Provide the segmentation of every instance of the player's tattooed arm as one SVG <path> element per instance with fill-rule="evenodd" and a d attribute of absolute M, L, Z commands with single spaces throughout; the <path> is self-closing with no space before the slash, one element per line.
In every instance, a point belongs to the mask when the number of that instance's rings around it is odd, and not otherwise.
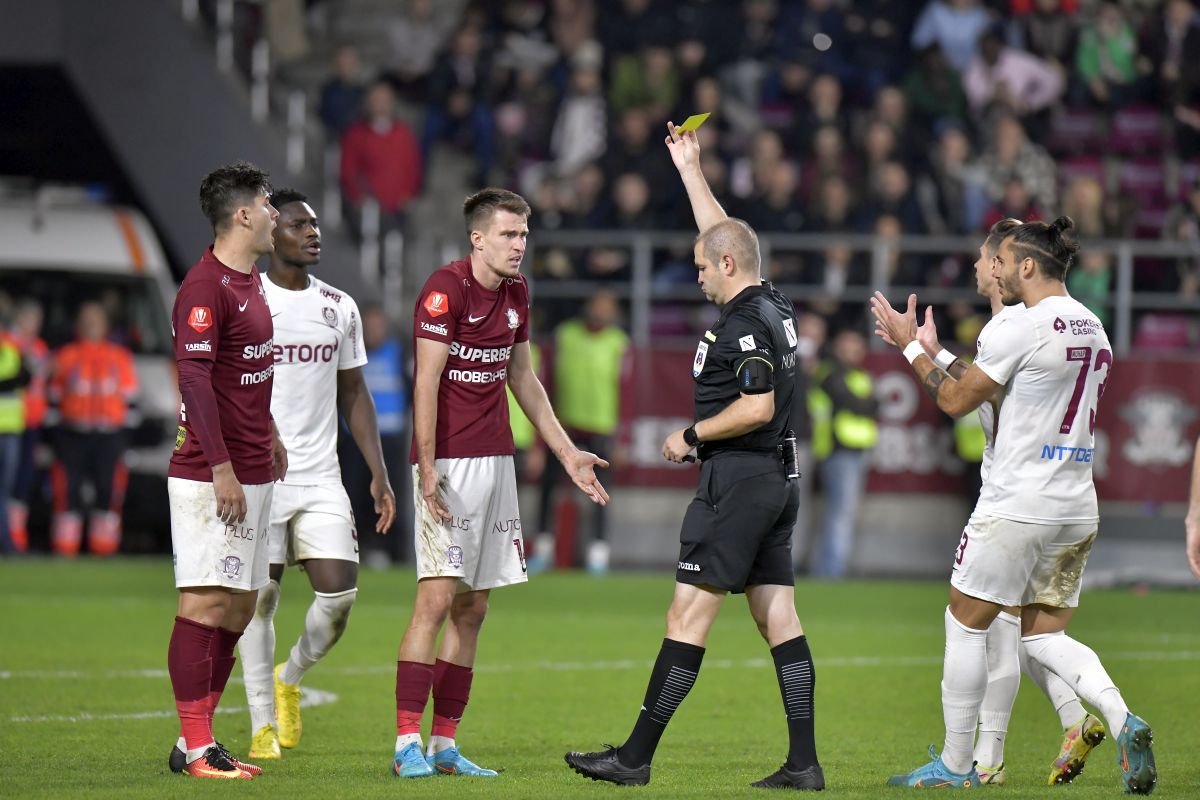
<path fill-rule="evenodd" d="M 947 371 L 949 376 L 957 380 L 962 378 L 966 373 L 969 367 L 968 363 L 959 357 L 950 365 Z"/>
<path fill-rule="evenodd" d="M 933 369 L 927 374 L 922 382 L 922 386 L 934 401 L 937 402 L 939 393 L 943 384 L 947 378 L 947 374 L 937 369 Z"/>

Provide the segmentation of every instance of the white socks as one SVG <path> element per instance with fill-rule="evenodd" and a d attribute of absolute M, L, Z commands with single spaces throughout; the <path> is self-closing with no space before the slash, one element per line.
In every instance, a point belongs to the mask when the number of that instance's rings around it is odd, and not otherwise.
<path fill-rule="evenodd" d="M 428 744 L 426 751 L 427 756 L 432 756 L 437 753 L 455 746 L 455 738 L 433 735 Z"/>
<path fill-rule="evenodd" d="M 1087 713 L 1073 689 L 1060 677 L 1029 657 L 1024 641 L 1020 645 L 1019 655 L 1022 670 L 1041 690 L 1054 707 L 1059 717 L 1062 728 L 1066 730 L 1079 723 Z"/>
<path fill-rule="evenodd" d="M 421 738 L 419 733 L 415 733 L 413 734 L 405 734 L 397 736 L 394 752 L 398 753 L 410 744 L 415 743 L 420 747 L 421 743 Z"/>
<path fill-rule="evenodd" d="M 1005 740 L 1012 709 L 1020 684 L 1020 663 L 1018 655 L 1020 640 L 1020 618 L 1001 611 L 986 632 L 987 686 L 979 712 L 979 733 L 974 752 L 974 760 L 982 767 L 999 767 L 1003 762 Z"/>
<path fill-rule="evenodd" d="M 292 650 L 286 663 L 280 672 L 280 681 L 292 685 L 299 684 L 307 670 L 328 653 L 344 632 L 357 592 L 357 588 L 331 594 L 317 592 L 306 616 L 304 631 Z"/>
<path fill-rule="evenodd" d="M 972 767 L 975 732 L 980 709 L 988 682 L 987 640 L 989 631 L 968 628 L 956 620 L 947 606 L 945 613 L 946 641 L 942 685 L 942 701 L 946 735 L 941 757 L 947 769 L 958 774 L 968 773 Z"/>
<path fill-rule="evenodd" d="M 1030 659 L 1038 663 L 1062 678 L 1081 698 L 1100 710 L 1111 732 L 1119 732 L 1124 724 L 1128 709 L 1119 691 L 1105 670 L 1096 654 L 1087 646 L 1061 632 L 1023 637 L 1022 641 Z"/>
<path fill-rule="evenodd" d="M 280 587 L 277 581 L 271 580 L 259 592 L 254 616 L 240 639 L 238 645 L 251 721 L 252 733 L 256 733 L 265 725 L 274 723 L 274 701 L 273 674 L 275 643 L 275 633 L 273 622 L 280 596 Z"/>

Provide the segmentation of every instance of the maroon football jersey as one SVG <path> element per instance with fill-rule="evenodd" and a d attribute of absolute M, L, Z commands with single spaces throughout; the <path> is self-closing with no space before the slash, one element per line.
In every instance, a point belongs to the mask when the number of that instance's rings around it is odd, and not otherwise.
<path fill-rule="evenodd" d="M 505 279 L 495 291 L 481 287 L 473 277 L 469 258 L 447 264 L 432 274 L 418 296 L 414 313 L 414 336 L 450 344 L 450 353 L 439 383 L 436 434 L 436 458 L 459 458 L 514 454 L 505 390 L 508 364 L 514 344 L 528 341 L 528 288 L 523 276 Z M 409 459 L 417 463 L 415 436 Z"/>
<path fill-rule="evenodd" d="M 215 258 L 211 246 L 186 276 L 177 295 L 172 314 L 176 360 L 201 359 L 213 362 L 211 378 L 221 425 L 221 431 L 237 480 L 246 485 L 272 482 L 270 403 L 273 371 L 273 324 L 256 267 L 248 274 L 229 268 Z M 171 459 L 169 476 L 211 482 L 212 469 L 189 422 L 186 408 L 181 406 L 177 445 Z"/>

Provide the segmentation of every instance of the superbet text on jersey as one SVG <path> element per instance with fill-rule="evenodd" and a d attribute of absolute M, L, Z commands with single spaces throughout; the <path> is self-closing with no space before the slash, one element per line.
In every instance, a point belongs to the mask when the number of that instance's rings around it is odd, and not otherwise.
<path fill-rule="evenodd" d="M 172 314 L 176 361 L 196 359 L 212 362 L 211 380 L 221 423 L 221 432 L 236 476 L 242 484 L 259 484 L 272 482 L 271 444 L 272 440 L 270 408 L 273 371 L 273 325 L 257 268 L 246 274 L 230 268 L 216 259 L 210 247 L 200 261 L 188 272 L 177 295 Z M 197 481 L 212 481 L 212 469 L 189 422 L 186 407 L 181 406 L 177 444 L 170 463 L 169 476 Z"/>
<path fill-rule="evenodd" d="M 274 384 L 271 407 L 281 438 L 287 447 L 289 464 L 287 478 L 288 485 L 313 485 L 341 480 L 337 454 L 337 371 L 364 366 L 367 362 L 357 304 L 348 295 L 311 276 L 307 289 L 293 291 L 277 287 L 267 275 L 262 280 L 274 321 Z"/>
<path fill-rule="evenodd" d="M 439 384 L 435 458 L 458 458 L 514 454 L 505 390 L 508 362 L 515 344 L 528 341 L 528 288 L 523 276 L 504 279 L 494 292 L 479 285 L 472 276 L 469 258 L 446 265 L 430 276 L 416 300 L 413 336 L 449 344 L 449 356 Z M 415 441 L 409 459 L 416 461 Z"/>

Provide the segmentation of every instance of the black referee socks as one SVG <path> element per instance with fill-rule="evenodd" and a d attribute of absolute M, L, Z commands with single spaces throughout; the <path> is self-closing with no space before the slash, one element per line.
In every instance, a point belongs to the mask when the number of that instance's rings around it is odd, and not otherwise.
<path fill-rule="evenodd" d="M 813 702 L 815 683 L 815 673 L 810 650 L 806 637 L 803 635 L 782 643 L 771 649 L 781 693 L 789 734 L 789 752 L 786 766 L 790 770 L 802 770 L 818 763 L 815 747 Z"/>
<path fill-rule="evenodd" d="M 653 668 L 640 713 L 634 728 L 627 741 L 619 749 L 619 757 L 622 764 L 631 767 L 640 767 L 650 763 L 663 733 L 672 716 L 694 684 L 704 656 L 705 648 L 665 638 Z"/>

